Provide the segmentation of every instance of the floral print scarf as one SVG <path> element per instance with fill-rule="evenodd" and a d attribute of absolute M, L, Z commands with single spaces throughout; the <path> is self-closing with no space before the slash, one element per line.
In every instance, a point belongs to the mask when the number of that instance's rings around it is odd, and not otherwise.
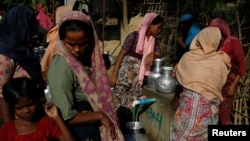
<path fill-rule="evenodd" d="M 95 41 L 95 47 L 93 53 L 91 57 L 91 61 L 92 65 L 90 69 L 92 73 L 92 78 L 89 77 L 88 72 L 84 66 L 74 57 L 70 54 L 64 46 L 61 40 L 57 39 L 56 44 L 56 54 L 57 54 L 65 58 L 67 62 L 70 67 L 74 72 L 78 78 L 78 81 L 84 92 L 94 111 L 101 111 L 107 115 L 111 119 L 114 124 L 116 129 L 117 137 L 115 141 L 123 141 L 124 139 L 121 132 L 119 127 L 115 109 L 113 102 L 113 96 L 112 98 L 111 88 L 109 84 L 108 77 L 102 56 L 101 50 L 96 32 L 94 31 Z M 60 24 L 68 20 L 79 20 L 84 22 L 92 26 L 93 28 L 95 30 L 92 22 L 90 18 L 81 12 L 77 11 L 72 11 L 65 14 L 62 18 Z M 100 130 L 102 141 L 109 141 L 113 140 L 108 134 L 108 132 L 104 126 L 100 126 Z"/>

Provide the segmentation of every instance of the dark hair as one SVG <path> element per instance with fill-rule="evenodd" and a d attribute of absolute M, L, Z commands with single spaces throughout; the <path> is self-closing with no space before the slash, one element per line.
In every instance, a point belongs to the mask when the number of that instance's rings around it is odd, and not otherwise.
<path fill-rule="evenodd" d="M 91 38 L 94 42 L 94 35 L 92 26 L 82 21 L 76 20 L 70 20 L 63 22 L 60 27 L 59 30 L 59 34 L 60 40 L 63 40 L 65 38 L 66 34 L 66 32 L 73 31 L 84 31 L 89 37 L 90 40 Z"/>
<path fill-rule="evenodd" d="M 157 16 L 153 19 L 152 24 L 154 25 L 158 24 L 162 22 L 164 23 L 164 18 L 159 15 Z"/>
<path fill-rule="evenodd" d="M 87 66 L 91 66 L 91 57 L 93 50 L 95 46 L 95 42 L 94 31 L 93 27 L 82 21 L 76 20 L 70 20 L 63 22 L 59 28 L 59 34 L 60 40 L 61 40 L 65 39 L 66 35 L 67 32 L 76 31 L 84 31 L 87 36 L 87 37 L 89 40 L 89 46 L 82 56 L 83 57 L 79 60 L 83 63 L 83 65 Z"/>
<path fill-rule="evenodd" d="M 33 100 L 32 101 L 32 102 L 38 104 L 44 104 L 44 99 L 43 99 L 45 95 L 43 91 L 37 87 L 36 83 L 34 83 L 34 81 L 29 78 L 24 77 L 20 77 L 18 78 L 14 78 L 4 84 L 3 89 L 3 97 L 10 107 L 10 108 L 14 108 L 15 105 L 21 100 L 26 97 Z"/>

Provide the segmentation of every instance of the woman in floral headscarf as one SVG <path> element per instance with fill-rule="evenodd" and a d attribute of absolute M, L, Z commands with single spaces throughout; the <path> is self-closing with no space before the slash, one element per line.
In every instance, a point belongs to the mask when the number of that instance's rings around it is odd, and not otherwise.
<path fill-rule="evenodd" d="M 77 140 L 82 141 L 90 140 L 99 141 L 122 141 L 124 140 L 118 125 L 115 108 L 112 101 L 111 89 L 109 84 L 106 70 L 102 56 L 101 49 L 98 43 L 98 39 L 92 22 L 89 17 L 81 12 L 73 11 L 68 13 L 63 16 L 59 25 L 59 38 L 57 39 L 55 48 L 56 52 L 48 71 L 48 80 L 51 96 L 51 101 L 58 106 L 65 121 L 66 121 Z"/>
<path fill-rule="evenodd" d="M 161 16 L 157 14 L 152 12 L 153 13 L 147 13 L 143 18 L 139 25 L 139 31 L 134 31 L 129 34 L 125 40 L 121 50 L 116 60 L 113 73 L 111 76 L 110 81 L 111 85 L 117 90 L 115 95 L 117 99 L 117 107 L 122 106 L 126 107 L 131 108 L 132 102 L 142 95 L 142 88 L 144 77 L 150 75 L 150 68 L 153 63 L 154 58 L 158 58 L 161 57 L 160 45 L 156 37 L 160 32 L 162 28 L 164 20 Z"/>
<path fill-rule="evenodd" d="M 222 34 L 222 42 L 220 46 L 220 49 L 229 55 L 231 59 L 231 63 L 232 67 L 229 76 L 228 74 L 227 82 L 223 88 L 222 91 L 223 99 L 223 101 L 220 105 L 219 113 L 220 119 L 220 124 L 224 125 L 228 125 L 232 124 L 231 117 L 231 112 L 233 107 L 234 95 L 237 89 L 238 83 L 241 77 L 246 74 L 246 64 L 245 62 L 243 49 L 241 44 L 239 40 L 234 36 L 230 35 L 230 30 L 228 25 L 225 21 L 220 18 L 215 18 L 210 22 L 209 26 L 214 27 L 218 27 L 220 30 Z"/>
<path fill-rule="evenodd" d="M 170 141 L 189 141 L 193 140 L 202 141 L 208 141 L 207 135 L 208 125 L 217 125 L 219 119 L 218 114 L 219 103 L 223 100 L 221 90 L 226 81 L 227 75 L 229 72 L 230 62 L 230 58 L 227 54 L 222 51 L 217 51 L 220 43 L 221 37 L 221 33 L 218 27 L 207 27 L 200 31 L 195 37 L 191 43 L 190 47 L 190 51 L 184 54 L 177 65 L 176 72 L 176 77 L 179 83 L 183 86 L 184 90 L 180 94 L 180 103 L 177 109 L 171 125 Z"/>

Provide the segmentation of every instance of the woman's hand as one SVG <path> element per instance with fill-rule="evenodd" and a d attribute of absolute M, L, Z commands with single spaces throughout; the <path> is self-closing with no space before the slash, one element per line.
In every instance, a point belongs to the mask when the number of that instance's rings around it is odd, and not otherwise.
<path fill-rule="evenodd" d="M 114 87 L 116 83 L 117 79 L 118 72 L 113 72 L 113 73 L 110 77 L 110 81 L 109 79 L 111 87 Z"/>
<path fill-rule="evenodd" d="M 154 52 L 153 52 L 149 54 L 148 54 L 145 59 L 144 63 L 146 67 L 151 67 L 153 63 L 154 59 Z"/>
<path fill-rule="evenodd" d="M 172 72 L 172 76 L 175 77 L 176 77 L 176 73 L 178 62 L 174 67 Z"/>
<path fill-rule="evenodd" d="M 234 95 L 235 91 L 236 93 L 237 86 L 233 84 L 232 84 L 228 87 L 227 94 L 229 97 Z"/>
<path fill-rule="evenodd" d="M 50 104 L 47 104 L 44 106 L 45 112 L 49 117 L 53 119 L 59 117 L 58 110 L 55 104 L 52 103 L 48 103 Z"/>
<path fill-rule="evenodd" d="M 114 139 L 115 139 L 117 135 L 116 132 L 115 127 L 111 120 L 110 120 L 108 116 L 103 113 L 103 115 L 101 119 L 100 118 L 100 122 L 105 126 L 105 129 L 106 127 L 109 132 L 109 135 Z"/>
<path fill-rule="evenodd" d="M 177 38 L 177 43 L 184 49 L 186 49 L 186 46 L 183 40 L 183 37 L 182 36 Z"/>

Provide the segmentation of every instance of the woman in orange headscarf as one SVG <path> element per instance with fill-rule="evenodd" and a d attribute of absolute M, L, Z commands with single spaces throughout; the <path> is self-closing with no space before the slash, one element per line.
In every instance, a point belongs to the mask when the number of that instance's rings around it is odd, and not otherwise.
<path fill-rule="evenodd" d="M 227 75 L 229 72 L 230 62 L 230 58 L 227 54 L 222 51 L 217 51 L 220 43 L 221 37 L 221 33 L 218 27 L 207 27 L 200 31 L 195 37 L 191 43 L 190 47 L 190 51 L 185 53 L 177 65 L 176 72 L 176 77 L 179 83 L 183 86 L 184 90 L 180 94 L 180 102 L 171 125 L 170 141 L 188 141 L 192 140 L 207 141 L 207 130 L 208 125 L 217 125 L 219 120 L 218 115 L 219 104 L 223 100 L 221 90 L 226 81 Z"/>

